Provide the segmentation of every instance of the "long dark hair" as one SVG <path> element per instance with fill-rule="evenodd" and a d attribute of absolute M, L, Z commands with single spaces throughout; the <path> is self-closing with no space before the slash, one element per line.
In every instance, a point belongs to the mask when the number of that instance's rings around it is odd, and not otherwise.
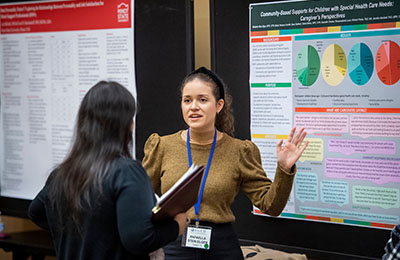
<path fill-rule="evenodd" d="M 102 195 L 102 183 L 107 174 L 109 168 L 115 159 L 122 156 L 131 157 L 132 133 L 131 129 L 136 109 L 135 99 L 129 91 L 117 82 L 100 81 L 88 91 L 82 101 L 78 112 L 74 138 L 71 150 L 65 160 L 57 166 L 49 178 L 49 199 L 62 228 L 71 224 L 79 230 L 80 222 L 80 215 L 83 209 L 90 209 L 94 203 L 92 194 Z M 68 220 L 66 216 L 73 217 Z"/>
<path fill-rule="evenodd" d="M 222 98 L 224 101 L 224 105 L 222 109 L 216 116 L 215 122 L 215 126 L 219 131 L 224 132 L 229 135 L 233 137 L 235 131 L 234 124 L 234 120 L 233 109 L 232 105 L 233 99 L 228 90 L 227 86 L 219 76 L 215 73 L 203 67 L 202 67 L 187 75 L 183 80 L 181 84 L 180 91 L 181 96 L 182 92 L 186 84 L 196 79 L 200 80 L 206 83 L 212 87 L 212 92 L 214 96 L 217 101 Z"/>

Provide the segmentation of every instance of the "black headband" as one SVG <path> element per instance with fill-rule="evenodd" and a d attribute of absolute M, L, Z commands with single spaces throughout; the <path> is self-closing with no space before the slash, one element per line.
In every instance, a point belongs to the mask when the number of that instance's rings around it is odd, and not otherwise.
<path fill-rule="evenodd" d="M 222 81 L 217 74 L 216 74 L 212 71 L 204 67 L 200 67 L 189 74 L 188 76 L 201 73 L 206 75 L 210 77 L 215 83 L 217 86 L 219 90 L 220 95 L 220 99 L 224 99 L 225 97 L 224 92 L 224 85 Z"/>

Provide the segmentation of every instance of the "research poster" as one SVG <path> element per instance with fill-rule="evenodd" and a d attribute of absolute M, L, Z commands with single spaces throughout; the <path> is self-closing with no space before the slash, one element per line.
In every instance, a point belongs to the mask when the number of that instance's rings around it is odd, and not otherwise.
<path fill-rule="evenodd" d="M 276 143 L 281 139 L 286 139 L 293 126 L 306 128 L 309 145 L 297 164 L 297 172 L 289 201 L 281 216 L 291 218 L 390 229 L 400 222 L 400 25 L 400 2 L 392 0 L 322 0 L 318 1 L 292 1 L 251 4 L 249 36 L 250 52 L 251 136 L 261 151 L 263 166 L 269 177 L 273 180 L 276 166 Z M 255 207 L 254 214 L 263 214 Z"/>
<path fill-rule="evenodd" d="M 25 199 L 32 199 L 43 186 L 51 170 L 64 159 L 69 150 L 73 134 L 76 116 L 80 102 L 90 87 L 101 80 L 114 80 L 125 86 L 136 96 L 134 57 L 133 0 L 86 1 L 78 0 L 76 1 L 43 1 L 0 4 L 0 16 L 1 22 L 0 33 L 0 88 L 1 92 L 0 123 L 0 166 L 1 196 Z"/>

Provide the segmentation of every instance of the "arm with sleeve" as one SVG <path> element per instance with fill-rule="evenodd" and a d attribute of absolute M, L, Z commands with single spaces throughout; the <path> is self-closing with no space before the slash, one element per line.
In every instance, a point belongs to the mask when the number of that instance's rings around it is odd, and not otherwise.
<path fill-rule="evenodd" d="M 209 221 L 216 223 L 224 223 L 234 221 L 234 217 L 230 207 L 238 190 L 242 189 L 252 202 L 264 213 L 275 216 L 280 214 L 286 204 L 291 191 L 296 170 L 295 165 L 290 173 L 284 171 L 277 165 L 274 183 L 268 178 L 262 167 L 260 152 L 255 144 L 248 140 L 240 140 L 224 134 L 224 138 L 217 142 L 209 176 L 208 176 L 200 210 L 200 220 Z M 161 137 L 157 134 L 151 135 L 145 145 L 145 156 L 143 160 L 143 164 L 152 182 L 154 189 L 167 190 L 179 177 L 175 170 L 187 167 L 187 158 L 186 143 L 181 139 L 180 132 L 172 135 Z M 207 146 L 193 145 L 191 154 L 201 163 L 207 163 L 209 152 Z M 189 216 L 194 217 L 194 212 L 192 208 L 188 212 Z"/>
<path fill-rule="evenodd" d="M 109 175 L 105 177 L 103 195 L 94 197 L 99 200 L 94 209 L 84 209 L 82 216 L 82 222 L 85 226 L 82 230 L 81 238 L 67 231 L 61 231 L 56 225 L 54 213 L 51 209 L 47 193 L 48 184 L 44 187 L 32 202 L 29 209 L 29 217 L 38 225 L 51 231 L 60 257 L 68 254 L 70 244 L 86 256 L 93 254 L 92 249 L 99 255 L 114 252 L 118 255 L 121 251 L 115 246 L 119 244 L 131 254 L 138 256 L 147 254 L 169 243 L 177 238 L 179 231 L 179 224 L 172 219 L 157 223 L 152 223 L 152 209 L 155 203 L 154 193 L 147 175 L 141 164 L 129 158 L 121 158 L 110 171 Z M 106 243 L 110 239 L 117 243 Z M 102 228 L 105 223 L 109 223 L 106 228 Z M 104 246 L 100 246 L 103 242 Z"/>
<path fill-rule="evenodd" d="M 155 200 L 154 193 L 147 175 L 144 169 L 137 163 L 127 165 L 120 169 L 123 173 L 117 173 L 114 183 L 118 228 L 122 243 L 129 251 L 136 254 L 145 251 L 150 252 L 155 250 L 176 239 L 179 231 L 179 226 L 177 222 L 171 219 L 158 223 L 153 223 L 151 219 L 152 213 L 152 209 L 155 204 Z"/>
<path fill-rule="evenodd" d="M 158 157 L 163 153 L 159 150 L 161 150 L 160 137 L 158 134 L 154 133 L 148 139 L 145 144 L 144 150 L 144 154 L 145 154 L 143 159 L 142 162 L 143 167 L 145 168 L 153 186 L 153 190 L 157 192 L 160 188 L 161 184 L 161 175 L 160 177 L 161 169 L 161 165 L 159 161 L 160 160 L 156 160 L 152 157 Z"/>
<path fill-rule="evenodd" d="M 250 141 L 244 141 L 245 143 L 241 150 L 240 166 L 241 176 L 241 187 L 242 189 L 250 199 L 255 206 L 265 213 L 274 216 L 278 216 L 283 210 L 290 195 L 296 170 L 294 165 L 291 172 L 286 172 L 278 165 L 276 169 L 275 177 L 273 182 L 267 177 L 262 167 L 260 152 L 256 145 Z"/>
<path fill-rule="evenodd" d="M 30 204 L 28 211 L 28 217 L 36 224 L 42 228 L 49 230 L 49 227 L 46 212 L 45 206 L 47 198 L 47 186 L 45 186 L 32 201 Z"/>

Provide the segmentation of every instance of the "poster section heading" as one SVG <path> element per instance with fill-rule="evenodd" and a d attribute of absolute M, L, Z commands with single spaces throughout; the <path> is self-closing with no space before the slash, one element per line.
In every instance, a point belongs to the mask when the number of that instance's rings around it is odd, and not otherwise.
<path fill-rule="evenodd" d="M 125 28 L 132 28 L 131 8 L 133 8 L 130 1 L 118 1 L 118 4 L 114 1 L 61 1 L 59 2 L 29 3 L 10 5 L 0 5 L 0 17 L 1 27 L 0 25 L 1 34 L 30 33 L 63 31 L 86 30 L 110 29 Z"/>
<path fill-rule="evenodd" d="M 341 1 L 339 4 L 338 1 L 325 0 L 323 1 L 303 1 L 290 3 L 290 7 L 281 3 L 276 2 L 269 4 L 255 4 L 251 5 L 251 31 L 277 30 L 326 26 L 330 24 L 341 25 L 350 25 L 370 23 L 389 22 L 394 22 L 399 19 L 398 12 L 400 3 L 393 0 L 368 1 L 364 0 L 349 1 Z M 279 23 L 276 22 L 279 17 Z"/>

